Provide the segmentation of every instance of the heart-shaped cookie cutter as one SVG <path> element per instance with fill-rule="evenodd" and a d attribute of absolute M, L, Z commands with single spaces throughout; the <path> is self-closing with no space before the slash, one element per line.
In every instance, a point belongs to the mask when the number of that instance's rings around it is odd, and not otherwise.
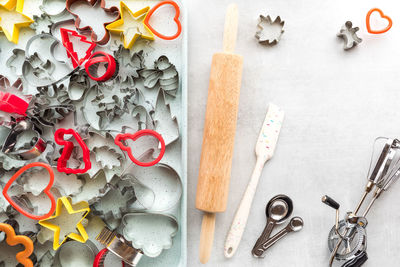
<path fill-rule="evenodd" d="M 6 240 L 7 244 L 11 246 L 15 246 L 19 244 L 21 244 L 26 248 L 22 251 L 17 253 L 16 256 L 17 261 L 26 267 L 33 267 L 33 263 L 31 259 L 29 257 L 33 252 L 34 248 L 32 240 L 29 237 L 21 235 L 16 235 L 14 228 L 11 225 L 3 223 L 0 223 L 0 231 L 5 232 L 6 236 Z"/>
<path fill-rule="evenodd" d="M 177 3 L 173 1 L 169 0 L 165 1 L 160 2 L 152 8 L 149 11 L 144 20 L 144 25 L 145 23 L 146 27 L 150 29 L 153 34 L 162 39 L 167 40 L 171 40 L 175 39 L 180 35 L 182 31 L 182 27 L 181 23 L 179 19 L 180 13 L 180 9 Z M 155 30 L 149 23 L 149 21 L 154 12 L 163 5 L 172 5 L 175 10 L 175 15 L 173 19 L 175 22 L 177 26 L 177 31 L 174 35 L 168 36 L 162 34 Z"/>
<path fill-rule="evenodd" d="M 25 216 L 31 219 L 36 220 L 42 220 L 50 217 L 53 213 L 56 207 L 56 202 L 54 197 L 50 190 L 54 182 L 54 173 L 51 167 L 47 164 L 40 162 L 35 162 L 27 165 L 18 170 L 11 178 L 5 186 L 3 190 L 3 194 L 7 201 L 19 212 Z M 22 173 L 29 169 L 35 167 L 40 167 L 44 168 L 48 171 L 49 175 L 49 182 L 43 191 L 49 198 L 51 202 L 51 207 L 48 213 L 44 215 L 39 215 L 41 216 L 31 214 L 25 210 L 20 206 L 8 195 L 8 191 L 14 181 L 20 177 Z"/>
<path fill-rule="evenodd" d="M 129 133 L 122 134 L 118 134 L 115 139 L 115 144 L 117 144 L 121 149 L 122 150 L 127 151 L 128 155 L 132 162 L 133 162 L 138 165 L 143 167 L 147 167 L 152 166 L 158 163 L 162 158 L 165 152 L 165 143 L 163 138 L 160 134 L 153 130 L 148 129 L 144 129 L 144 130 L 137 131 L 137 132 L 133 134 Z M 125 141 L 129 139 L 130 139 L 134 141 L 143 136 L 152 136 L 159 140 L 160 146 L 160 152 L 157 158 L 150 162 L 142 162 L 137 159 L 133 156 L 131 148 L 125 144 Z"/>
<path fill-rule="evenodd" d="M 366 23 L 367 31 L 372 34 L 381 34 L 386 32 L 389 31 L 392 26 L 392 20 L 389 16 L 385 15 L 381 9 L 377 8 L 372 8 L 372 9 L 368 11 L 366 18 Z M 384 29 L 378 30 L 374 30 L 371 28 L 370 19 L 371 16 L 373 12 L 377 12 L 380 14 L 381 18 L 385 19 L 388 21 L 388 25 Z"/>

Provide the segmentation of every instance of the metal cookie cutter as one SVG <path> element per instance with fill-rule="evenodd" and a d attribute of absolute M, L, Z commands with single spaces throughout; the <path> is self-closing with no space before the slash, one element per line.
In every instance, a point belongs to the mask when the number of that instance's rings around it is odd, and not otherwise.
<path fill-rule="evenodd" d="M 116 233 L 105 227 L 99 234 L 95 239 L 107 247 L 107 250 L 111 252 L 121 259 L 126 263 L 134 267 L 138 264 L 140 260 L 143 255 L 143 252 L 133 247 L 120 235 Z M 97 266 L 102 266 L 98 264 L 102 261 L 97 261 Z"/>
<path fill-rule="evenodd" d="M 97 247 L 92 241 L 88 240 L 84 244 L 76 241 L 69 241 L 63 244 L 56 252 L 54 262 L 52 266 L 55 267 L 62 267 L 75 265 L 81 267 L 89 267 L 93 266 L 93 263 L 97 254 L 99 253 Z M 75 257 L 71 258 L 71 256 L 72 255 Z"/>
<path fill-rule="evenodd" d="M 104 36 L 97 36 L 96 34 L 90 26 L 80 27 L 81 20 L 78 14 L 74 13 L 71 8 L 74 3 L 79 2 L 85 2 L 89 4 L 89 5 L 93 7 L 99 4 L 102 9 L 103 9 L 105 13 L 112 15 L 117 15 L 115 21 L 119 19 L 120 17 L 120 12 L 118 8 L 114 6 L 112 6 L 108 8 L 106 8 L 106 1 L 104 0 L 67 0 L 66 3 L 66 8 L 70 14 L 71 13 L 75 18 L 75 25 L 77 29 L 81 32 L 89 32 L 91 35 L 91 40 L 100 45 L 104 45 L 107 44 L 110 38 L 110 34 L 105 27 L 114 21 L 109 22 L 107 22 L 103 24 L 105 32 Z"/>
<path fill-rule="evenodd" d="M 258 40 L 260 44 L 267 45 L 271 45 L 269 46 L 275 45 L 279 42 L 281 37 L 284 32 L 283 26 L 284 28 L 284 26 L 285 21 L 281 20 L 280 16 L 277 16 L 275 20 L 273 22 L 269 15 L 266 16 L 260 15 L 260 20 L 257 26 L 258 27 L 258 31 L 257 31 L 255 36 Z"/>
<path fill-rule="evenodd" d="M 13 126 L 13 127 L 5 141 L 2 147 L 2 152 L 10 156 L 15 158 L 17 157 L 22 159 L 27 160 L 33 159 L 41 155 L 45 150 L 47 145 L 45 141 L 41 137 L 42 132 L 40 128 L 39 128 L 33 123 L 28 119 L 24 119 L 17 122 Z M 29 130 L 32 130 L 37 135 L 29 143 L 27 148 L 17 149 L 19 150 L 14 150 L 19 136 Z"/>
<path fill-rule="evenodd" d="M 348 50 L 352 48 L 358 44 L 362 42 L 362 39 L 358 37 L 356 32 L 359 30 L 359 27 L 353 27 L 352 22 L 350 21 L 346 21 L 346 22 L 342 27 L 340 31 L 337 35 L 339 37 L 343 39 L 344 43 L 343 49 L 346 50 Z"/>

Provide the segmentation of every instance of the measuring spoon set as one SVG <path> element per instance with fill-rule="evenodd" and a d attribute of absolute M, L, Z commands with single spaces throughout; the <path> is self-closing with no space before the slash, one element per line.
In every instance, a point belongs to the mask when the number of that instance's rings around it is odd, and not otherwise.
<path fill-rule="evenodd" d="M 253 256 L 258 257 L 264 257 L 265 251 L 275 244 L 289 233 L 294 232 L 300 231 L 303 227 L 304 224 L 302 218 L 297 216 L 293 217 L 285 227 L 277 233 L 271 237 L 271 234 L 276 225 L 281 224 L 288 220 L 292 213 L 293 209 L 293 202 L 288 196 L 284 195 L 277 195 L 268 202 L 265 210 L 267 219 L 267 223 L 261 235 L 256 242 L 252 250 Z"/>

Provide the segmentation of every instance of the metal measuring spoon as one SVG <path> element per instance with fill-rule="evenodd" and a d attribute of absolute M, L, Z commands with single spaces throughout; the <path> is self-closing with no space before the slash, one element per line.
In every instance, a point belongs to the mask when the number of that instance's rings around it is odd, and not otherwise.
<path fill-rule="evenodd" d="M 291 232 L 295 232 L 300 231 L 303 227 L 304 223 L 301 217 L 293 217 L 287 225 L 286 227 L 263 243 L 261 244 L 257 247 L 254 248 L 252 252 L 255 257 L 262 257 L 262 256 L 266 250 L 272 246 L 281 239 L 289 233 Z"/>
<path fill-rule="evenodd" d="M 280 224 L 284 222 L 291 214 L 293 210 L 293 205 L 292 201 L 288 196 L 284 195 L 278 195 L 274 197 L 267 203 L 266 210 L 267 223 L 261 235 L 258 239 L 253 249 L 256 248 L 260 244 L 266 241 L 270 236 L 272 231 L 276 224 Z"/>

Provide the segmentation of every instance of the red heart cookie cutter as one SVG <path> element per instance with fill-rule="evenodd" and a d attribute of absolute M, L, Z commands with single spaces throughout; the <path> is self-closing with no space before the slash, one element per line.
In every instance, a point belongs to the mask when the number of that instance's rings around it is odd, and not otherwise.
<path fill-rule="evenodd" d="M 383 11 L 377 8 L 374 8 L 368 11 L 366 18 L 366 23 L 367 31 L 372 34 L 381 34 L 387 32 L 392 26 L 392 20 L 389 16 L 385 15 L 384 15 Z M 371 29 L 370 20 L 371 14 L 374 12 L 378 12 L 382 18 L 386 19 L 388 22 L 388 26 L 385 28 L 381 30 L 375 30 Z"/>
<path fill-rule="evenodd" d="M 115 144 L 119 146 L 122 150 L 127 151 L 129 158 L 136 164 L 143 167 L 147 167 L 152 166 L 158 163 L 162 158 L 165 152 L 165 142 L 161 135 L 155 131 L 149 129 L 145 129 L 137 132 L 133 134 L 128 133 L 124 134 L 118 134 L 115 139 Z M 150 162 L 142 162 L 138 160 L 133 156 L 131 148 L 124 143 L 125 140 L 130 139 L 134 141 L 141 137 L 147 135 L 149 135 L 154 137 L 157 138 L 161 145 L 161 149 L 159 154 L 157 158 L 154 160 Z"/>
<path fill-rule="evenodd" d="M 148 13 L 145 18 L 143 23 L 149 28 L 152 33 L 162 39 L 167 40 L 171 40 L 175 39 L 181 34 L 182 28 L 181 22 L 179 20 L 180 13 L 180 9 L 177 3 L 173 1 L 167 0 L 168 1 L 163 1 L 154 6 Z M 174 35 L 168 36 L 166 36 L 160 33 L 153 28 L 149 23 L 149 21 L 154 12 L 160 7 L 164 5 L 168 5 L 168 4 L 173 6 L 175 10 L 175 15 L 173 20 L 174 20 L 177 25 L 177 31 Z"/>
<path fill-rule="evenodd" d="M 49 217 L 53 214 L 56 207 L 56 203 L 55 199 L 50 190 L 54 182 L 54 173 L 52 168 L 47 164 L 40 162 L 35 162 L 27 165 L 18 170 L 10 179 L 5 186 L 3 190 L 3 194 L 6 200 L 19 212 L 23 215 L 31 219 L 36 220 L 41 220 L 45 219 Z M 40 216 L 31 214 L 25 211 L 22 207 L 15 203 L 12 199 L 8 194 L 8 191 L 14 181 L 19 178 L 19 176 L 27 170 L 34 167 L 43 167 L 48 171 L 49 175 L 49 181 L 48 185 L 44 188 L 43 192 L 48 196 L 51 201 L 51 207 L 48 213 Z"/>

